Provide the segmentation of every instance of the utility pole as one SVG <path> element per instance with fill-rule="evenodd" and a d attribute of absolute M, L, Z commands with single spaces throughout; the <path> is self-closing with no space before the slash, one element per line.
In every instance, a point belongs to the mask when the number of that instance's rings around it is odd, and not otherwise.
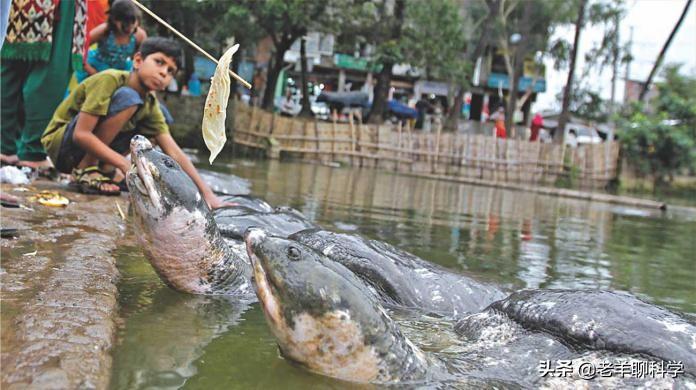
<path fill-rule="evenodd" d="M 677 32 L 686 16 L 690 6 L 693 0 L 687 0 L 687 2 L 682 13 L 680 17 L 661 50 L 649 75 L 647 80 L 643 86 L 639 98 L 640 101 L 642 101 L 647 93 L 657 70 L 660 66 L 664 56 Z"/>

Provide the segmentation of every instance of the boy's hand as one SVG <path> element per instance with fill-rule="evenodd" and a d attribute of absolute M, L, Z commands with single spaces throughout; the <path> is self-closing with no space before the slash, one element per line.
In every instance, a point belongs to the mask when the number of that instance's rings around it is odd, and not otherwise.
<path fill-rule="evenodd" d="M 223 207 L 229 207 L 236 206 L 239 204 L 232 202 L 224 202 L 214 194 L 210 194 L 210 195 L 205 197 L 205 199 L 208 205 L 211 209 L 215 209 Z"/>
<path fill-rule="evenodd" d="M 123 158 L 121 164 L 117 167 L 125 177 L 130 168 L 130 161 L 125 158 Z"/>

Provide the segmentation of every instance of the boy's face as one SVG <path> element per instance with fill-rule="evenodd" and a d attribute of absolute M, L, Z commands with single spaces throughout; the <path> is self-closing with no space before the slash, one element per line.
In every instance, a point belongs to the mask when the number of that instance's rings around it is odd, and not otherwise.
<path fill-rule="evenodd" d="M 178 70 L 175 59 L 161 52 L 155 52 L 143 58 L 139 51 L 134 57 L 133 68 L 142 85 L 149 90 L 159 91 L 163 90 L 167 87 Z"/>

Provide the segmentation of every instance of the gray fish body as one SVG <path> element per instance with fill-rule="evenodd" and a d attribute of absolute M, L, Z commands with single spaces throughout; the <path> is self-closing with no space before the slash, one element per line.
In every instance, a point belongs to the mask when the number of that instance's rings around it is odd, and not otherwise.
<path fill-rule="evenodd" d="M 496 287 L 476 281 L 464 275 L 453 272 L 419 258 L 414 255 L 396 248 L 386 243 L 374 240 L 369 240 L 357 235 L 336 233 L 320 230 L 307 230 L 295 234 L 289 237 L 320 252 L 351 270 L 365 283 L 376 290 L 383 303 L 413 308 L 440 315 L 455 317 L 468 313 L 478 312 L 497 300 L 504 298 L 507 294 Z"/>
<path fill-rule="evenodd" d="M 221 232 L 225 237 L 239 240 L 243 239 L 245 231 L 251 227 L 263 228 L 268 234 L 281 237 L 287 237 L 292 234 L 303 230 L 317 228 L 317 226 L 305 218 L 302 214 L 295 210 L 289 208 L 279 207 L 269 212 L 260 212 L 254 209 L 246 207 L 234 207 L 220 209 L 213 211 L 213 215 Z"/>
<path fill-rule="evenodd" d="M 355 277 L 351 271 L 305 245 L 287 239 L 267 236 L 261 229 L 250 229 L 246 235 L 247 250 L 252 261 L 256 291 L 268 323 L 284 356 L 317 373 L 349 381 L 377 383 L 413 383 L 425 380 L 437 370 L 430 360 L 405 337 L 373 296 L 367 293 L 361 281 Z"/>
<path fill-rule="evenodd" d="M 168 156 L 153 149 L 149 141 L 143 137 L 137 136 L 131 140 L 131 149 L 133 166 L 127 176 L 130 197 L 135 213 L 134 220 L 139 241 L 146 256 L 162 280 L 171 287 L 179 291 L 198 294 L 238 294 L 245 297 L 254 297 L 250 282 L 251 270 L 247 258 L 225 242 L 207 205 L 194 183 L 175 161 Z"/>
<path fill-rule="evenodd" d="M 527 330 L 546 333 L 575 350 L 596 350 L 620 354 L 645 356 L 665 361 L 679 361 L 683 363 L 685 372 L 696 375 L 696 325 L 680 315 L 640 300 L 632 295 L 625 293 L 595 290 L 524 290 L 512 294 L 507 298 L 493 303 L 484 313 L 501 313 Z M 456 331 L 465 334 L 472 331 L 469 319 L 464 319 L 455 326 Z"/>

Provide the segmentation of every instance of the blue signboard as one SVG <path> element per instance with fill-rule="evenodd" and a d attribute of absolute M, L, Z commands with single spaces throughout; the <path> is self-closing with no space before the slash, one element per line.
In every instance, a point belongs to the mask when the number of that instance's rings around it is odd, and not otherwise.
<path fill-rule="evenodd" d="M 216 68 L 216 64 L 212 61 L 207 58 L 200 56 L 194 56 L 194 65 L 195 71 L 198 76 L 201 80 L 209 81 L 212 77 L 214 73 Z"/>
<path fill-rule="evenodd" d="M 491 88 L 497 88 L 501 87 L 503 89 L 509 90 L 509 77 L 505 74 L 495 73 L 491 73 L 488 78 L 487 86 Z M 524 76 L 519 79 L 518 87 L 518 91 L 523 92 L 527 90 L 532 83 L 533 79 L 529 77 Z M 546 92 L 546 83 L 545 79 L 537 79 L 537 80 L 533 88 L 533 92 Z"/>

